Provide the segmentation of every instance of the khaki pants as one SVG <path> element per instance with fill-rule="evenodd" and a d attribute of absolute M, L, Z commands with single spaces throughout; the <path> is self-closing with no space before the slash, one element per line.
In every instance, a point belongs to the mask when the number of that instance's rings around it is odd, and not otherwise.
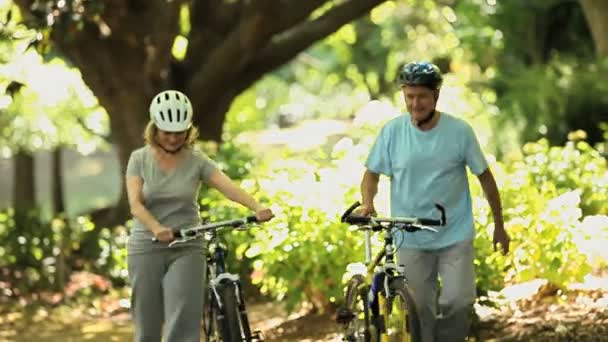
<path fill-rule="evenodd" d="M 465 340 L 469 330 L 471 309 L 476 297 L 474 265 L 474 250 L 472 241 L 463 241 L 447 247 L 435 250 L 425 250 L 401 248 L 397 251 L 398 263 L 404 266 L 406 278 L 413 292 L 413 297 L 419 313 L 422 327 L 422 337 L 424 342 L 457 342 Z M 441 279 L 441 291 L 439 291 L 439 279 Z"/>

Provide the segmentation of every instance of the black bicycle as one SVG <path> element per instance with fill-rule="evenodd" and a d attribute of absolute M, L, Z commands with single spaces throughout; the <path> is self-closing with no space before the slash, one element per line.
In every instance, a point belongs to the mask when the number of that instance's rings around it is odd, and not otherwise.
<path fill-rule="evenodd" d="M 257 223 L 255 215 L 248 217 L 204 224 L 179 230 L 174 233 L 176 239 L 169 244 L 169 247 L 195 239 L 204 238 L 208 241 L 207 256 L 207 271 L 208 287 L 206 301 L 203 314 L 203 329 L 207 341 L 222 341 L 226 342 L 247 341 L 264 341 L 264 337 L 261 331 L 257 330 L 252 332 L 248 317 L 242 288 L 239 276 L 228 271 L 225 262 L 228 252 L 227 248 L 219 239 L 218 232 L 224 228 L 245 229 L 252 223 Z"/>
<path fill-rule="evenodd" d="M 416 342 L 421 340 L 420 320 L 404 268 L 395 263 L 393 239 L 393 233 L 396 229 L 411 232 L 423 229 L 438 232 L 432 226 L 443 226 L 446 222 L 444 207 L 435 205 L 442 215 L 440 219 L 405 217 L 386 218 L 374 217 L 353 216 L 352 212 L 361 204 L 357 202 L 348 208 L 341 218 L 341 222 L 357 225 L 365 232 L 365 263 L 352 263 L 347 266 L 347 271 L 350 275 L 345 292 L 345 305 L 337 311 L 336 320 L 343 328 L 343 341 L 350 341 L 374 342 L 379 341 L 412 341 Z M 384 247 L 372 261 L 371 232 L 384 231 Z"/>

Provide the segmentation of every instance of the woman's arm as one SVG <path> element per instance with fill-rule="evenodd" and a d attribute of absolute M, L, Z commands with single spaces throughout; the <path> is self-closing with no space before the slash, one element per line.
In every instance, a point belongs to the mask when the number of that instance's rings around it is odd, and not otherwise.
<path fill-rule="evenodd" d="M 132 215 L 142 222 L 145 227 L 149 230 L 161 241 L 167 242 L 173 240 L 173 233 L 170 229 L 161 225 L 159 221 L 155 218 L 143 204 L 143 194 L 142 196 L 143 181 L 141 177 L 137 176 L 126 176 L 126 182 L 127 192 L 130 209 Z"/>
<path fill-rule="evenodd" d="M 271 211 L 271 210 L 262 205 L 249 194 L 237 185 L 226 175 L 220 170 L 215 170 L 210 176 L 207 183 L 219 191 L 230 200 L 240 204 L 256 212 L 256 216 L 259 221 L 268 221 L 274 216 Z"/>

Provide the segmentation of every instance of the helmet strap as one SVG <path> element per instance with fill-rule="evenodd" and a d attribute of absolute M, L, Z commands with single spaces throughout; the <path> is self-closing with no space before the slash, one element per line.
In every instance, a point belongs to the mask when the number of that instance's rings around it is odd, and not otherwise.
<path fill-rule="evenodd" d="M 435 113 L 435 109 L 432 109 L 426 116 L 426 117 L 421 120 L 416 122 L 417 127 L 421 127 L 426 124 L 430 122 L 433 118 Z"/>
<path fill-rule="evenodd" d="M 421 120 L 416 122 L 416 124 L 418 127 L 422 127 L 424 125 L 428 123 L 434 118 L 436 111 L 434 107 L 426 116 L 426 117 Z M 439 91 L 438 89 L 434 91 L 435 102 L 436 101 L 437 101 L 439 93 Z"/>
<path fill-rule="evenodd" d="M 179 148 L 174 151 L 168 150 L 163 147 L 158 141 L 157 142 L 155 138 L 155 145 L 161 148 L 165 153 L 172 154 L 176 154 L 180 152 L 183 148 L 185 144 L 182 144 Z"/>
<path fill-rule="evenodd" d="M 162 145 L 158 144 L 157 144 L 163 151 L 169 154 L 176 154 L 180 152 L 182 150 L 183 146 L 183 145 L 179 147 L 179 148 L 174 151 L 172 151 L 165 149 Z"/>

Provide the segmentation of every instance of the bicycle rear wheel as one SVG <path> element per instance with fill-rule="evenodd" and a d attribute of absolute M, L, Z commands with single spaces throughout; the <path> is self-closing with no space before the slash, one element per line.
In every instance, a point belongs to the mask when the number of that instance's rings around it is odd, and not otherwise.
<path fill-rule="evenodd" d="M 400 278 L 394 278 L 389 285 L 390 293 L 385 302 L 386 324 L 386 334 L 388 337 L 388 341 L 411 342 L 421 342 L 420 320 L 410 289 L 404 279 Z"/>
<path fill-rule="evenodd" d="M 378 341 L 377 333 L 371 322 L 371 314 L 367 298 L 369 287 L 365 282 L 365 278 L 360 275 L 355 275 L 348 282 L 345 295 L 345 307 L 338 310 L 336 320 L 343 325 L 343 340 L 351 342 L 373 342 Z"/>

